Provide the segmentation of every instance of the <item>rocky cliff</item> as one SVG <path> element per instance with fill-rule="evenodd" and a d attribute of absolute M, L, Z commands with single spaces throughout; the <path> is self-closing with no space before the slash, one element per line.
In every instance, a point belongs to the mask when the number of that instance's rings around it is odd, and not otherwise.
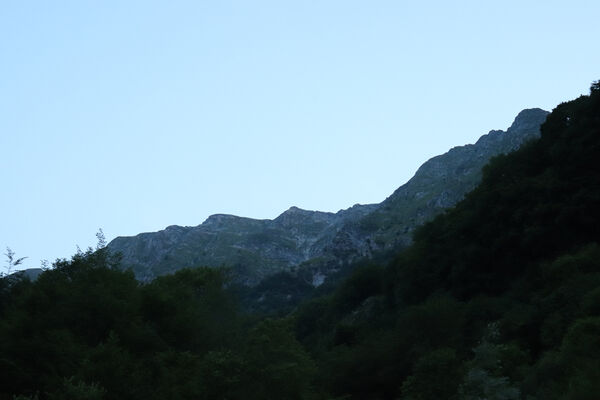
<path fill-rule="evenodd" d="M 350 209 L 332 213 L 302 210 L 296 207 L 292 207 L 273 220 L 258 220 L 223 214 L 212 215 L 200 225 L 193 227 L 170 226 L 161 231 L 153 233 L 145 233 L 132 237 L 119 237 L 110 242 L 108 246 L 111 251 L 121 253 L 123 257 L 122 266 L 133 269 L 138 279 L 145 281 L 150 280 L 157 276 L 173 272 L 177 269 L 202 265 L 209 266 L 230 266 L 244 283 L 253 284 L 272 273 L 292 267 L 319 256 L 324 246 L 331 241 L 338 231 L 348 220 L 362 217 L 375 209 L 374 205 L 356 205 Z"/>
<path fill-rule="evenodd" d="M 369 241 L 372 248 L 379 249 L 390 248 L 410 243 L 413 230 L 442 211 L 454 205 L 459 201 L 480 182 L 482 175 L 482 168 L 494 156 L 516 150 L 525 142 L 538 138 L 540 125 L 545 121 L 548 112 L 540 109 L 527 109 L 519 113 L 507 131 L 493 130 L 481 137 L 476 143 L 453 148 L 446 153 L 435 157 L 424 163 L 407 183 L 401 186 L 373 212 L 361 219 L 355 232 Z"/>
<path fill-rule="evenodd" d="M 482 137 L 474 144 L 457 147 L 424 163 L 412 178 L 381 203 L 372 205 L 358 205 L 334 213 L 303 210 L 293 206 L 273 220 L 258 220 L 223 214 L 212 215 L 200 225 L 193 227 L 170 226 L 159 232 L 143 233 L 133 237 L 119 237 L 108 243 L 109 250 L 122 253 L 124 268 L 132 268 L 138 279 L 148 281 L 157 276 L 174 272 L 178 269 L 203 265 L 216 267 L 225 266 L 232 268 L 237 280 L 248 285 L 252 285 L 277 272 L 304 269 L 309 272 L 311 284 L 318 285 L 342 264 L 347 264 L 358 258 L 372 256 L 373 252 L 389 250 L 410 243 L 412 231 L 443 210 L 455 204 L 481 180 L 481 169 L 493 156 L 515 150 L 524 143 L 539 136 L 539 128 L 548 113 L 540 108 L 521 111 L 507 131 L 492 131 Z"/>

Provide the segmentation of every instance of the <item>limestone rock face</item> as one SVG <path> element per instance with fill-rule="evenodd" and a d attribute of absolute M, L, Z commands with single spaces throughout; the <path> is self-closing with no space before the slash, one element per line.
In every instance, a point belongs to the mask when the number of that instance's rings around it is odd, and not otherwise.
<path fill-rule="evenodd" d="M 111 251 L 121 253 L 123 267 L 132 268 L 138 279 L 148 281 L 157 276 L 170 273 L 182 268 L 200 266 L 224 266 L 231 267 L 243 283 L 254 284 L 272 273 L 288 269 L 318 256 L 347 220 L 366 215 L 376 207 L 371 205 L 357 205 L 349 209 L 334 213 L 302 210 L 296 207 L 292 207 L 273 220 L 258 220 L 222 214 L 212 215 L 203 223 L 195 227 L 170 226 L 161 231 L 153 233 L 143 233 L 133 237 L 119 237 L 110 242 L 108 246 Z"/>
<path fill-rule="evenodd" d="M 200 225 L 193 227 L 170 226 L 159 232 L 143 233 L 133 237 L 119 237 L 108 243 L 109 250 L 123 254 L 123 268 L 132 268 L 138 279 L 148 281 L 158 276 L 171 273 L 182 268 L 199 266 L 230 267 L 237 281 L 249 285 L 255 285 L 263 279 L 280 271 L 301 271 L 314 286 L 322 283 L 328 275 L 357 259 L 371 257 L 374 253 L 398 248 L 410 244 L 413 230 L 445 209 L 454 205 L 479 183 L 483 166 L 494 156 L 515 150 L 528 141 L 539 137 L 539 129 L 549 112 L 539 109 L 529 109 L 520 112 L 506 132 L 494 130 L 483 136 L 474 144 L 457 147 L 424 163 L 407 183 L 401 186 L 380 204 L 357 205 L 335 213 L 303 210 L 293 206 L 273 220 L 258 220 L 223 214 L 212 215 Z"/>
<path fill-rule="evenodd" d="M 454 205 L 459 201 L 481 181 L 483 167 L 493 156 L 517 150 L 522 144 L 540 137 L 540 127 L 549 113 L 540 109 L 528 109 L 520 112 L 506 132 L 494 130 L 483 136 L 474 144 L 455 147 L 444 154 L 434 157 L 423 164 L 409 181 L 397 189 L 394 193 L 381 203 L 378 209 L 360 221 L 360 234 L 369 239 L 377 249 L 393 247 L 410 243 L 413 230 L 445 209 Z"/>

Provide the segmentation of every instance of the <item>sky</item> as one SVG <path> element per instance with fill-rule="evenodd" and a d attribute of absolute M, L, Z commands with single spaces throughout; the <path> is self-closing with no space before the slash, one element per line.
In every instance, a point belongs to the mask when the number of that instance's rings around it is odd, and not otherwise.
<path fill-rule="evenodd" d="M 0 181 L 3 187 L 0 203 L 0 250 L 10 247 L 18 257 L 27 256 L 24 267 L 40 267 L 40 260 L 54 261 L 96 244 L 96 233 L 101 228 L 107 239 L 163 229 L 169 225 L 196 226 L 216 212 L 256 218 L 274 218 L 290 207 L 334 212 L 357 203 L 379 203 L 414 175 L 421 163 L 456 146 L 471 143 L 492 129 L 506 129 L 521 109 L 538 107 L 550 110 L 560 103 L 588 93 L 591 82 L 600 79 L 599 1 L 354 1 L 350 0 L 288 1 L 180 1 L 4 0 L 0 4 Z"/>

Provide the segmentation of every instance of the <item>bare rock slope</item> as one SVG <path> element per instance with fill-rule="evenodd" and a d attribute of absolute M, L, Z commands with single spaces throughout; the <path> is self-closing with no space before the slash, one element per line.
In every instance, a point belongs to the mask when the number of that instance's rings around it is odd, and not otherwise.
<path fill-rule="evenodd" d="M 312 277 L 311 282 L 316 285 L 340 266 L 362 257 L 371 257 L 375 252 L 393 249 L 410 244 L 413 230 L 445 209 L 454 205 L 481 181 L 481 169 L 493 156 L 515 150 L 524 143 L 539 137 L 539 129 L 548 113 L 540 108 L 521 111 L 506 132 L 494 130 L 483 136 L 474 144 L 457 147 L 424 163 L 413 177 L 380 204 L 354 206 L 336 213 L 303 210 L 293 206 L 273 220 L 259 220 L 223 214 L 212 215 L 200 225 L 193 227 L 170 226 L 159 232 L 143 233 L 133 237 L 119 237 L 108 243 L 109 250 L 123 254 L 123 268 L 132 268 L 138 279 L 146 281 L 182 268 L 199 266 L 230 267 L 238 281 L 250 285 L 256 284 L 266 277 L 282 271 L 305 269 Z"/>

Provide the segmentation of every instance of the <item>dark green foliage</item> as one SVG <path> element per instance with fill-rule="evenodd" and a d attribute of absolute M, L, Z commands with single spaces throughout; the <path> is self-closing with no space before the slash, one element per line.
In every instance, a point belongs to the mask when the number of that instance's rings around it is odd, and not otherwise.
<path fill-rule="evenodd" d="M 498 343 L 500 336 L 496 323 L 490 323 L 487 328 L 484 338 L 473 350 L 473 358 L 465 363 L 466 372 L 459 388 L 458 398 L 467 400 L 488 399 L 493 400 L 516 400 L 520 398 L 520 390 L 513 385 L 508 375 L 516 373 L 511 368 L 514 360 L 522 362 L 520 349 L 503 343 Z"/>
<path fill-rule="evenodd" d="M 282 316 L 294 310 L 302 300 L 309 298 L 314 289 L 308 277 L 286 271 L 283 271 L 269 276 L 262 280 L 258 285 L 251 287 L 240 285 L 236 287 L 236 291 L 241 303 L 245 310 L 252 313 L 272 316 L 277 315 Z"/>
<path fill-rule="evenodd" d="M 600 388 L 600 346 L 598 338 L 600 338 L 600 319 L 596 317 L 575 320 L 564 337 L 560 347 L 547 352 L 538 362 L 534 371 L 526 383 L 528 390 L 534 388 L 540 399 L 595 399 Z"/>
<path fill-rule="evenodd" d="M 131 272 L 123 272 L 113 267 L 115 261 L 101 249 L 78 254 L 70 261 L 58 261 L 53 269 L 42 273 L 36 281 L 20 280 L 6 287 L 5 295 L 10 301 L 3 306 L 4 314 L 0 327 L 0 399 L 11 399 L 15 395 L 53 399 L 213 399 L 217 398 L 302 399 L 309 395 L 314 368 L 313 363 L 294 337 L 289 323 L 282 321 L 266 321 L 259 324 L 245 323 L 239 314 L 221 271 L 202 268 L 180 271 L 173 275 L 159 278 L 147 285 L 139 285 Z"/>
<path fill-rule="evenodd" d="M 73 399 L 90 400 L 100 400 L 105 398 L 106 394 L 106 390 L 97 384 L 95 383 L 90 384 L 80 381 L 75 382 L 72 376 L 71 378 L 65 379 L 61 387 L 54 393 L 48 397 L 52 400 L 69 400 Z"/>
<path fill-rule="evenodd" d="M 285 320 L 276 321 L 267 319 L 256 326 L 250 331 L 245 343 L 246 374 L 245 379 L 250 380 L 244 398 L 249 399 L 275 400 L 280 399 L 302 399 L 308 397 L 310 385 L 310 380 L 315 369 L 313 362 L 293 336 L 289 322 Z"/>
<path fill-rule="evenodd" d="M 229 338 L 229 332 L 234 332 L 236 327 L 235 308 L 230 297 L 223 289 L 224 282 L 221 273 L 212 269 L 199 268 L 191 270 L 184 270 L 175 274 L 158 278 L 148 285 L 141 288 L 141 310 L 144 320 L 151 321 L 153 330 L 161 337 L 165 348 L 171 346 L 180 351 L 190 351 L 196 353 L 202 353 L 226 345 Z"/>
<path fill-rule="evenodd" d="M 426 400 L 451 399 L 455 398 L 456 390 L 462 377 L 462 367 L 454 349 L 446 348 L 442 348 L 426 354 L 419 359 L 415 364 L 413 374 L 406 379 L 402 386 L 402 399 Z"/>
<path fill-rule="evenodd" d="M 306 301 L 291 314 L 274 320 L 261 317 L 279 302 L 307 295 L 312 289 L 301 273 L 279 275 L 251 291 L 233 293 L 222 271 L 203 268 L 184 270 L 141 286 L 130 273 L 113 268 L 116 262 L 103 249 L 78 254 L 69 261 L 59 261 L 34 282 L 24 279 L 0 279 L 0 399 L 257 399 L 506 399 L 595 399 L 600 391 L 600 116 L 600 90 L 595 82 L 589 95 L 557 107 L 543 125 L 541 139 L 514 153 L 495 158 L 483 171 L 483 182 L 458 205 L 415 232 L 414 245 L 394 257 L 366 266 L 344 268 L 344 273 L 353 272 L 335 288 L 321 291 L 326 295 Z M 265 294 L 264 307 L 248 307 L 262 314 L 250 316 L 239 313 L 233 298 L 249 299 L 259 305 L 257 293 Z M 294 299 L 282 309 L 293 310 Z"/>
<path fill-rule="evenodd" d="M 519 399 L 586 399 L 597 398 L 600 366 L 598 319 L 600 315 L 600 140 L 600 92 L 595 82 L 589 95 L 558 106 L 543 125 L 541 139 L 525 146 L 515 153 L 495 157 L 484 170 L 482 183 L 454 208 L 417 230 L 412 247 L 397 255 L 378 276 L 358 272 L 339 287 L 332 296 L 312 301 L 297 310 L 297 328 L 299 337 L 317 359 L 322 375 L 330 378 L 320 383 L 332 394 L 355 399 L 435 399 Z"/>
<path fill-rule="evenodd" d="M 383 271 L 380 267 L 373 265 L 366 266 L 357 268 L 351 276 L 343 282 L 335 293 L 332 300 L 335 312 L 343 314 L 355 309 L 365 300 L 373 296 L 379 295 L 382 291 L 382 273 Z"/>
<path fill-rule="evenodd" d="M 416 245 L 396 262 L 397 281 L 416 282 L 415 286 L 402 288 L 402 297 L 407 301 L 420 300 L 423 294 L 441 288 L 452 291 L 458 297 L 469 297 L 479 293 L 498 294 L 509 288 L 516 279 L 527 278 L 540 260 L 549 259 L 584 243 L 598 241 L 600 237 L 600 225 L 596 223 L 600 217 L 600 166 L 597 161 L 600 154 L 598 94 L 558 106 L 551 114 L 543 126 L 541 139 L 512 154 L 496 157 L 485 169 L 482 183 L 455 208 L 418 230 L 415 237 Z"/>
<path fill-rule="evenodd" d="M 462 342 L 462 335 L 464 323 L 464 305 L 450 297 L 444 296 L 428 298 L 424 303 L 400 309 L 396 323 L 396 328 L 399 337 L 405 347 L 404 356 L 411 360 L 417 360 L 420 356 L 436 349 L 444 347 L 459 348 Z"/>

